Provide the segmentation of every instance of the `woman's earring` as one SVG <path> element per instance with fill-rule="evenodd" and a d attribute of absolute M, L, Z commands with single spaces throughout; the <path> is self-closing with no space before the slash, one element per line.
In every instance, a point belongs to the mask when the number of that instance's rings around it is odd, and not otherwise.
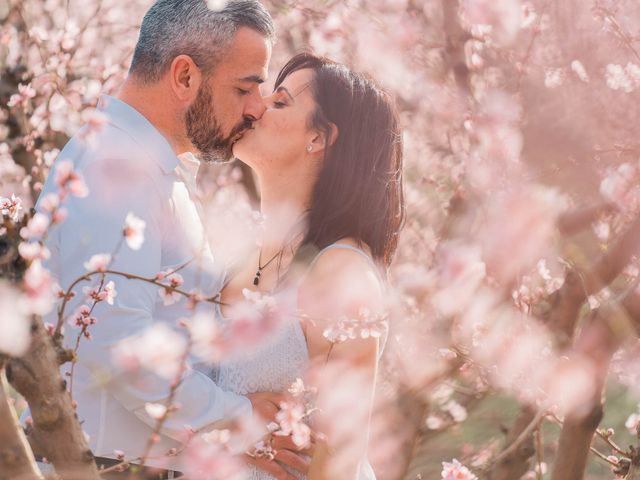
<path fill-rule="evenodd" d="M 310 153 L 312 151 L 313 147 L 312 145 L 308 145 L 306 150 Z"/>

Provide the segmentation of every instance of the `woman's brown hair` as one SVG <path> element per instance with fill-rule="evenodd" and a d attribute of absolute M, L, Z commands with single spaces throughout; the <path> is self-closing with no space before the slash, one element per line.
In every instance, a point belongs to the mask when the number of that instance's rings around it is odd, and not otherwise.
<path fill-rule="evenodd" d="M 302 53 L 293 57 L 280 71 L 275 83 L 275 89 L 293 72 L 308 68 L 315 72 L 310 88 L 317 107 L 310 119 L 310 127 L 321 131 L 330 139 L 333 124 L 338 128 L 338 135 L 333 144 L 326 149 L 321 169 L 313 190 L 311 204 L 308 213 L 306 235 L 301 245 L 321 249 L 345 237 L 351 237 L 369 246 L 374 259 L 384 267 L 389 267 L 397 246 L 399 232 L 403 224 L 405 214 L 402 178 L 402 141 L 397 112 L 391 98 L 370 79 L 330 60 L 307 53 Z"/>

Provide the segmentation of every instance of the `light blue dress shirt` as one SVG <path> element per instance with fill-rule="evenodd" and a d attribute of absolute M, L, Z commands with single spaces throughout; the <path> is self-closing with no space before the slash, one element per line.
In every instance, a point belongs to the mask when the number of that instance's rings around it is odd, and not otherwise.
<path fill-rule="evenodd" d="M 83 264 L 94 254 L 112 252 L 120 240 L 126 215 L 131 211 L 146 222 L 145 239 L 142 249 L 134 250 L 123 244 L 111 268 L 147 277 L 183 264 L 194 257 L 203 258 L 179 271 L 186 281 L 181 288 L 189 290 L 197 286 L 205 294 L 216 294 L 220 286 L 213 259 L 203 240 L 203 226 L 193 192 L 197 167 L 192 156 L 181 162 L 167 141 L 145 117 L 129 105 L 113 97 L 102 96 L 97 108 L 109 118 L 88 143 L 86 126 L 66 144 L 56 161 L 71 160 L 84 178 L 91 193 L 86 198 L 68 197 L 62 206 L 68 210 L 67 220 L 52 230 L 46 243 L 52 255 L 47 265 L 65 289 L 86 270 Z M 184 299 L 176 304 L 165 307 L 156 287 L 147 283 L 116 277 L 106 277 L 115 282 L 117 293 L 113 305 L 102 302 L 93 310 L 98 322 L 89 328 L 94 339 L 81 341 L 72 394 L 78 403 L 78 415 L 95 455 L 114 458 L 114 449 L 122 450 L 128 458 L 141 454 L 156 422 L 145 411 L 146 402 L 163 403 L 169 392 L 168 381 L 152 374 L 132 375 L 121 372 L 113 364 L 112 349 L 121 340 L 137 336 L 155 323 L 162 322 L 174 329 L 179 318 L 191 316 Z M 160 442 L 155 446 L 152 455 L 161 455 L 184 440 L 185 426 L 200 429 L 251 411 L 251 404 L 246 397 L 222 390 L 206 374 L 190 369 L 180 386 L 175 401 L 183 407 L 171 415 L 161 432 Z M 68 309 L 69 314 L 86 299 L 81 287 L 97 284 L 98 278 L 80 284 Z M 55 163 L 40 198 L 50 192 L 56 192 Z M 72 347 L 79 330 L 67 324 L 65 328 L 65 342 Z M 201 304 L 202 310 L 213 315 L 211 305 Z M 166 466 L 165 461 L 152 461 L 148 464 Z M 63 373 L 69 370 L 69 364 L 62 367 Z M 45 320 L 56 323 L 54 316 Z"/>

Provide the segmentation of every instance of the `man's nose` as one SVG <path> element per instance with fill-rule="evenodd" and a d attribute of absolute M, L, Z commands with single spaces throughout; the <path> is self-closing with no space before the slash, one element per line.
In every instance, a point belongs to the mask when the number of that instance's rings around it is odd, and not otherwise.
<path fill-rule="evenodd" d="M 244 114 L 245 117 L 249 117 L 253 120 L 257 120 L 261 118 L 264 113 L 266 109 L 266 105 L 263 98 L 259 95 L 255 95 L 246 106 Z"/>

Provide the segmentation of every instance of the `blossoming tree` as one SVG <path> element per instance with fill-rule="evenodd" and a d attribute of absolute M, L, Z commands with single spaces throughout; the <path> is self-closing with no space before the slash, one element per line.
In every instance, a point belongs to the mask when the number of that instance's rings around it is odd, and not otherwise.
<path fill-rule="evenodd" d="M 601 464 L 621 478 L 638 478 L 640 447 L 602 421 L 607 391 L 623 391 L 627 399 L 637 397 L 639 321 L 640 155 L 636 132 L 640 86 L 640 8 L 631 0 L 390 0 L 304 1 L 265 0 L 280 32 L 271 67 L 277 69 L 294 53 L 307 47 L 369 73 L 394 95 L 403 115 L 407 220 L 392 272 L 388 314 L 392 332 L 386 345 L 371 432 L 369 455 L 380 478 L 503 479 L 552 479 L 611 478 L 588 466 Z M 183 290 L 179 270 L 144 278 L 110 268 L 121 248 L 138 249 L 144 244 L 144 222 L 130 214 L 122 225 L 122 240 L 113 250 L 86 259 L 86 275 L 70 286 L 57 286 L 42 264 L 50 255 L 43 243 L 51 227 L 65 220 L 65 199 L 90 194 L 81 176 L 57 152 L 84 123 L 86 143 L 106 120 L 94 109 L 99 93 L 113 93 L 126 75 L 139 21 L 150 2 L 146 0 L 0 0 L 0 206 L 3 223 L 0 230 L 0 478 L 40 478 L 32 450 L 41 451 L 65 478 L 100 478 L 80 425 L 74 415 L 73 367 L 79 342 L 91 342 L 94 305 L 113 302 L 121 279 L 155 284 L 165 303 L 215 301 L 215 297 Z M 139 342 L 119 344 L 115 358 L 121 368 L 155 370 L 175 392 L 190 352 L 215 363 L 239 345 L 255 348 L 278 314 L 271 298 L 248 296 L 247 324 L 229 332 L 218 332 L 206 318 L 196 316 L 181 323 L 181 334 L 159 327 L 150 329 Z M 233 165 L 210 167 L 201 181 L 202 197 L 211 222 L 211 245 L 230 256 L 239 231 L 256 229 L 251 207 L 257 195 L 244 167 Z M 243 469 L 233 454 L 229 431 L 214 431 L 199 435 L 187 432 L 185 450 L 166 453 L 187 456 L 193 478 L 232 478 Z M 304 421 L 311 407 L 306 400 L 312 387 L 301 382 L 293 386 L 273 429 L 303 445 L 310 436 Z M 482 432 L 471 447 L 463 437 L 439 459 L 428 450 L 449 432 L 463 431 L 472 417 L 503 409 L 506 399 L 518 408 Z M 336 342 L 378 333 L 378 319 L 341 319 L 326 332 L 327 341 Z M 326 380 L 338 406 L 357 398 L 358 382 L 336 375 Z M 53 162 L 57 162 L 57 193 L 40 200 L 41 212 L 29 213 Z M 166 403 L 147 403 L 146 412 L 157 421 L 154 436 L 177 407 L 171 395 Z M 635 440 L 640 436 L 639 413 L 622 411 Z M 26 401 L 32 412 L 24 434 L 15 413 Z M 76 349 L 63 348 L 64 325 L 72 326 Z M 115 452 L 125 466 L 147 460 Z M 43 324 L 40 316 L 56 310 L 58 324 Z M 79 309 L 66 311 L 74 295 L 85 299 Z M 345 418 L 337 435 L 354 428 Z M 60 375 L 58 365 L 69 371 L 68 379 Z M 211 9 L 225 2 L 209 1 Z"/>

